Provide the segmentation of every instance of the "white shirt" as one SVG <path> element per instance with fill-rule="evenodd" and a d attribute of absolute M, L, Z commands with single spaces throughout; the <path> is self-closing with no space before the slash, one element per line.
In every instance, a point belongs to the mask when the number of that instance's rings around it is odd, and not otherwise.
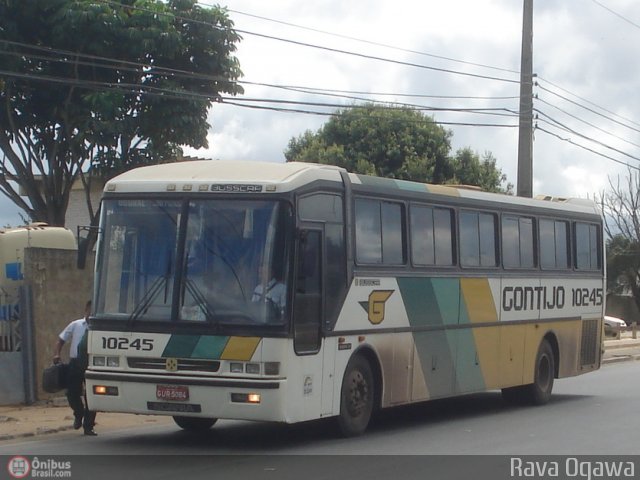
<path fill-rule="evenodd" d="M 258 285 L 254 290 L 252 298 L 252 302 L 258 302 L 265 298 L 270 300 L 279 308 L 283 310 L 286 304 L 286 289 L 284 284 L 273 278 L 267 285 L 265 290 L 262 284 Z M 266 289 L 266 293 L 262 293 L 265 291 Z"/>
<path fill-rule="evenodd" d="M 69 358 L 77 358 L 78 354 L 78 346 L 87 328 L 87 323 L 85 317 L 71 322 L 67 326 L 59 335 L 59 337 L 62 341 L 67 342 L 71 339 Z"/>

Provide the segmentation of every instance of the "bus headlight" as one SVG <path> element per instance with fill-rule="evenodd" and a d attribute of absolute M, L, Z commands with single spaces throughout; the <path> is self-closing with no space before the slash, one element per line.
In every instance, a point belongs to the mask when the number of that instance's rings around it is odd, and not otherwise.
<path fill-rule="evenodd" d="M 231 362 L 230 365 L 230 369 L 231 373 L 243 373 L 244 371 L 244 367 L 243 363 L 235 362 Z"/>
<path fill-rule="evenodd" d="M 106 363 L 107 367 L 119 367 L 119 357 L 111 356 L 107 357 L 106 358 Z"/>
<path fill-rule="evenodd" d="M 254 363 L 247 363 L 246 366 L 246 373 L 251 374 L 260 374 L 260 364 Z"/>
<path fill-rule="evenodd" d="M 106 357 L 102 356 L 93 356 L 93 366 L 102 367 L 106 366 Z"/>

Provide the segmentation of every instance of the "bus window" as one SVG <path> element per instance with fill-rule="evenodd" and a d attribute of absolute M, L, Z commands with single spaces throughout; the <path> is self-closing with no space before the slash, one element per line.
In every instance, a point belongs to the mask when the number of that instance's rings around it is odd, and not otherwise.
<path fill-rule="evenodd" d="M 358 263 L 367 264 L 401 265 L 405 263 L 403 206 L 399 203 L 365 199 L 356 199 L 355 208 L 356 259 Z"/>
<path fill-rule="evenodd" d="M 568 232 L 567 222 L 547 219 L 541 219 L 539 224 L 540 248 L 540 263 L 542 268 L 547 269 L 567 269 L 569 266 Z"/>
<path fill-rule="evenodd" d="M 181 202 L 154 200 L 121 200 L 116 202 L 105 202 L 102 221 L 104 226 L 102 256 L 99 260 L 101 264 L 101 275 L 98 279 L 101 296 L 96 311 L 142 318 L 152 315 L 155 320 L 169 321 L 171 317 L 171 299 L 178 229 L 181 213 Z"/>
<path fill-rule="evenodd" d="M 578 222 L 575 225 L 576 257 L 576 268 L 580 270 L 599 270 L 601 267 L 601 263 L 599 230 L 597 225 Z"/>
<path fill-rule="evenodd" d="M 502 255 L 504 267 L 509 268 L 531 268 L 535 267 L 534 256 L 533 227 L 533 218 L 506 215 L 502 217 Z"/>
<path fill-rule="evenodd" d="M 280 203 L 269 201 L 232 201 L 194 200 L 189 203 L 189 212 L 186 230 L 183 264 L 185 265 L 179 306 L 180 318 L 185 321 L 213 321 L 225 323 L 282 323 L 286 304 L 286 268 L 285 215 Z"/>
<path fill-rule="evenodd" d="M 460 212 L 460 245 L 461 265 L 471 267 L 495 267 L 497 264 L 496 253 L 496 239 L 495 218 L 494 214 L 466 211 Z"/>
<path fill-rule="evenodd" d="M 453 265 L 453 251 L 452 210 L 448 209 L 412 205 L 410 215 L 412 260 L 415 265 L 420 266 L 434 265 L 445 266 Z"/>
<path fill-rule="evenodd" d="M 297 353 L 316 353 L 320 346 L 320 327 L 323 315 L 322 306 L 322 241 L 321 230 L 304 230 L 301 235 L 299 243 L 294 314 L 294 348 Z"/>
<path fill-rule="evenodd" d="M 287 293 L 285 282 L 288 276 L 288 251 L 287 233 L 291 224 L 291 209 L 284 203 L 275 201 L 225 200 L 203 199 L 187 201 L 130 200 L 105 201 L 104 246 L 101 250 L 99 286 L 96 315 L 104 317 L 123 317 L 130 320 L 200 322 L 234 324 L 284 324 Z M 259 296 L 263 301 L 254 301 L 255 291 L 261 283 L 267 293 Z"/>
<path fill-rule="evenodd" d="M 298 203 L 298 215 L 301 220 L 316 221 L 339 223 L 343 223 L 343 208 L 342 199 L 339 195 L 321 193 L 307 196 L 301 198 Z"/>

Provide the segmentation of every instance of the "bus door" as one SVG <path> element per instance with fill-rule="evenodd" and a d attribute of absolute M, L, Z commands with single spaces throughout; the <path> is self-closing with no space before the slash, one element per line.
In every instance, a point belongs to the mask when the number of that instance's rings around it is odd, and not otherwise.
<path fill-rule="evenodd" d="M 324 300 L 325 271 L 324 258 L 324 230 L 322 225 L 307 225 L 299 229 L 298 237 L 294 297 L 293 324 L 294 350 L 298 360 L 300 388 L 302 388 L 303 398 L 302 406 L 305 418 L 316 418 L 319 411 L 322 414 L 331 413 L 333 391 L 331 384 L 333 369 L 333 355 L 328 355 L 322 348 L 322 327 L 325 315 Z M 329 361 L 331 365 L 324 365 Z"/>
<path fill-rule="evenodd" d="M 318 353 L 320 348 L 321 330 L 323 319 L 323 231 L 321 226 L 320 228 L 303 228 L 299 230 L 298 239 L 295 286 L 293 331 L 294 335 L 294 350 L 297 355 L 308 355 Z"/>

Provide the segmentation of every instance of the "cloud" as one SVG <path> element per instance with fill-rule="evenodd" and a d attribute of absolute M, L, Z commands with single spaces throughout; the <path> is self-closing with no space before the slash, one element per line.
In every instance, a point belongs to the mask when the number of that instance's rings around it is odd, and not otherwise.
<path fill-rule="evenodd" d="M 383 44 L 518 71 L 520 67 L 522 1 L 509 0 L 450 0 L 446 2 L 430 2 L 369 0 L 301 2 L 293 0 L 228 0 L 227 6 L 238 29 L 305 43 L 430 66 L 517 80 L 518 74 L 453 62 L 381 46 Z M 640 65 L 636 60 L 640 30 L 594 3 L 584 0 L 578 8 L 574 2 L 534 2 L 534 71 L 540 76 L 535 107 L 548 117 L 539 114 L 538 126 L 561 137 L 637 166 L 639 162 L 581 137 L 553 122 L 640 158 L 640 123 L 640 97 L 637 93 Z M 237 54 L 246 81 L 265 84 L 294 85 L 329 89 L 397 93 L 378 100 L 401 101 L 439 107 L 494 107 L 518 110 L 518 100 L 408 99 L 398 94 L 518 97 L 519 84 L 450 74 L 385 62 L 279 41 L 244 33 Z M 198 151 L 186 149 L 187 153 L 215 158 L 284 161 L 283 151 L 289 140 L 308 129 L 316 130 L 326 121 L 326 117 L 216 104 L 210 113 L 209 149 Z M 606 188 L 607 175 L 625 174 L 627 168 L 539 130 L 534 133 L 534 194 L 587 196 Z M 454 149 L 468 146 L 481 154 L 490 150 L 511 183 L 517 183 L 517 128 L 452 126 Z M 259 85 L 245 85 L 245 98 L 327 102 L 348 105 L 354 100 L 306 94 Z M 517 124 L 517 118 L 441 112 L 434 114 L 438 121 Z M 636 0 L 607 0 L 606 6 L 635 22 L 640 23 Z M 272 107 L 328 111 L 332 108 L 271 104 Z M 280 24 L 242 14 L 237 11 L 280 20 Z M 310 27 L 315 30 L 297 28 L 282 22 Z M 362 38 L 370 43 L 354 41 L 344 37 Z M 343 36 L 326 35 L 319 31 L 335 32 Z"/>

